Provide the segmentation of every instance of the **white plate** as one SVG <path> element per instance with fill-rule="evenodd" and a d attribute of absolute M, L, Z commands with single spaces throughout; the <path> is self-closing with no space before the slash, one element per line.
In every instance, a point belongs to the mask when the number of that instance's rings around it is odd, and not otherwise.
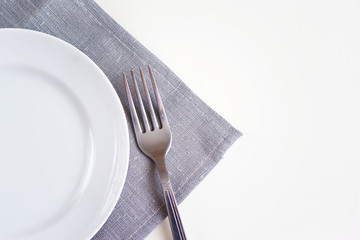
<path fill-rule="evenodd" d="M 45 34 L 28 30 L 2 29 L 0 33 L 0 195 L 0 239 L 33 240 L 75 240 L 90 239 L 101 227 L 112 211 L 119 197 L 125 180 L 128 164 L 129 145 L 126 119 L 119 98 L 106 76 L 88 57 L 66 42 Z"/>

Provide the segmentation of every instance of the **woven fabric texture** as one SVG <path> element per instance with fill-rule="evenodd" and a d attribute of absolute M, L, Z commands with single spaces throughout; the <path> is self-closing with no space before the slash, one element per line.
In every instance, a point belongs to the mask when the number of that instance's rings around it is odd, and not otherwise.
<path fill-rule="evenodd" d="M 125 91 L 121 73 L 151 64 L 166 110 L 173 137 L 173 143 L 167 157 L 168 168 L 176 198 L 179 203 L 188 195 L 219 161 L 227 150 L 242 134 L 210 108 L 191 91 L 178 77 L 155 56 L 145 48 L 101 9 L 96 3 L 90 0 L 9 0 L 0 2 L 0 28 L 26 28 L 50 34 L 66 41 L 78 48 L 93 60 L 102 70 L 110 80 L 118 94 L 126 112 L 130 129 L 130 156 L 128 173 L 125 185 L 120 198 L 111 216 L 102 228 L 92 239 L 97 240 L 144 239 L 166 216 L 166 212 L 159 179 L 154 163 L 141 153 L 137 146 L 131 126 Z"/>

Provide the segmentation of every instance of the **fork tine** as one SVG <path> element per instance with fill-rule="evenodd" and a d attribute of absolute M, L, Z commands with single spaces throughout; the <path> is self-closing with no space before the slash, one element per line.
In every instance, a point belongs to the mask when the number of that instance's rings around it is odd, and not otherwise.
<path fill-rule="evenodd" d="M 154 129 L 159 127 L 154 110 L 150 96 L 145 80 L 142 69 L 140 67 L 139 69 L 141 77 L 144 87 L 147 100 L 149 106 L 149 110 L 151 118 L 154 128 Z"/>
<path fill-rule="evenodd" d="M 134 129 L 136 134 L 142 132 L 139 121 L 135 107 L 132 97 L 127 80 L 124 72 L 122 73 L 125 86 L 128 99 L 131 116 Z"/>
<path fill-rule="evenodd" d="M 148 131 L 150 131 L 150 126 L 148 120 L 143 103 L 141 95 L 138 87 L 137 82 L 135 78 L 134 72 L 131 69 L 131 74 L 132 78 L 135 88 L 139 103 L 142 117 L 144 124 L 145 128 L 145 132 Z"/>
<path fill-rule="evenodd" d="M 149 64 L 148 66 L 147 64 L 149 72 L 153 88 L 156 98 L 158 104 L 159 112 L 161 123 L 163 125 L 168 124 L 167 121 L 167 119 L 165 111 L 160 95 L 156 84 Z"/>

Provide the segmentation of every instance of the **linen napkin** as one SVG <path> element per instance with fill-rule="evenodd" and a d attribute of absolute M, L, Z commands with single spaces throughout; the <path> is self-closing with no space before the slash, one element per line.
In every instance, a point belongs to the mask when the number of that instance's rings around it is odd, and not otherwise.
<path fill-rule="evenodd" d="M 172 147 L 168 154 L 167 162 L 176 198 L 179 203 L 186 197 L 220 160 L 225 152 L 241 134 L 238 130 L 233 127 L 203 102 L 168 68 L 155 56 L 145 48 L 101 9 L 93 0 L 5 0 L 0 2 L 0 28 L 26 28 L 48 33 L 66 41 L 78 48 L 88 56 L 102 69 L 113 85 L 122 101 L 130 124 L 129 113 L 121 73 L 150 64 L 166 109 L 173 136 L 173 142 Z M 120 198 L 111 216 L 102 228 L 92 239 L 97 240 L 143 239 L 167 216 L 161 191 L 161 187 L 154 163 L 142 154 L 137 147 L 132 128 L 130 127 L 130 159 L 127 179 Z"/>

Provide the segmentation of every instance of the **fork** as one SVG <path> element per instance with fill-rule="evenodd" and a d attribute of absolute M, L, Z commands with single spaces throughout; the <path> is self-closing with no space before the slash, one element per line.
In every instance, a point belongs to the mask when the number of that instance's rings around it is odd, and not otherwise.
<path fill-rule="evenodd" d="M 142 69 L 139 68 L 140 75 L 142 80 L 148 105 L 148 111 L 151 119 L 149 119 L 146 112 L 135 76 L 133 71 L 131 69 L 131 74 L 139 104 L 143 127 L 140 124 L 140 120 L 137 113 L 131 92 L 124 72 L 122 73 L 127 95 L 132 121 L 138 145 L 142 152 L 152 159 L 156 164 L 160 177 L 168 215 L 173 237 L 176 240 L 185 240 L 186 238 L 185 234 L 177 206 L 177 203 L 173 192 L 165 162 L 165 157 L 171 145 L 172 138 L 170 129 L 163 104 L 156 84 L 150 67 L 148 64 L 148 69 L 158 108 L 159 120 L 157 119 Z"/>

